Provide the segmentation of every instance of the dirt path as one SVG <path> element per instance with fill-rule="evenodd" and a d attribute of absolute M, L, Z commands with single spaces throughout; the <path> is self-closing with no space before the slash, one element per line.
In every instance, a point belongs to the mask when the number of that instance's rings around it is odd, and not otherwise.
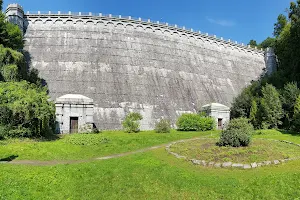
<path fill-rule="evenodd" d="M 94 161 L 99 160 L 106 160 L 115 158 L 122 157 L 139 153 L 141 153 L 153 150 L 160 148 L 166 147 L 168 145 L 173 143 L 173 142 L 169 142 L 171 143 L 159 145 L 146 148 L 124 153 L 116 154 L 111 155 L 102 157 L 88 159 L 82 160 L 52 160 L 48 161 L 30 160 L 16 160 L 1 162 L 0 163 L 7 164 L 22 165 L 41 166 L 52 166 L 62 164 L 72 164 L 85 163 Z M 195 139 L 194 137 L 193 139 L 189 139 L 181 140 L 180 141 L 186 141 Z M 178 142 L 179 141 L 174 141 L 174 142 Z"/>

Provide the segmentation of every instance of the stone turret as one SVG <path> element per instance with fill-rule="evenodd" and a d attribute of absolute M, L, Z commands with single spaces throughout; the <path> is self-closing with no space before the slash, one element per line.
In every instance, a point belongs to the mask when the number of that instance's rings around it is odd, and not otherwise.
<path fill-rule="evenodd" d="M 18 25 L 22 32 L 24 32 L 24 12 L 22 6 L 21 6 L 18 4 L 9 4 L 7 8 L 5 14 L 6 12 L 6 17 L 8 21 L 14 24 Z"/>
<path fill-rule="evenodd" d="M 266 69 L 266 73 L 269 75 L 276 71 L 277 69 L 277 59 L 273 48 L 267 48 L 265 52 L 265 59 Z"/>

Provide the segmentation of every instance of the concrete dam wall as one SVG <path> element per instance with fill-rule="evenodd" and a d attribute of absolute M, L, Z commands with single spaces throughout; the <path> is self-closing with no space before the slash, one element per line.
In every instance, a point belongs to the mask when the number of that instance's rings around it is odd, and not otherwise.
<path fill-rule="evenodd" d="M 65 94 L 81 94 L 94 100 L 94 120 L 98 129 L 121 129 L 121 122 L 129 111 L 139 111 L 144 118 L 141 122 L 141 129 L 152 129 L 158 119 L 165 118 L 170 119 L 174 125 L 180 113 L 197 111 L 205 104 L 216 102 L 229 106 L 233 100 L 251 80 L 256 80 L 263 72 L 266 67 L 265 52 L 228 41 L 175 26 L 137 19 L 108 16 L 96 16 L 70 13 L 64 14 L 38 13 L 34 14 L 26 13 L 23 17 L 25 48 L 30 54 L 31 67 L 38 69 L 41 77 L 45 79 L 50 91 L 50 95 L 53 100 Z"/>

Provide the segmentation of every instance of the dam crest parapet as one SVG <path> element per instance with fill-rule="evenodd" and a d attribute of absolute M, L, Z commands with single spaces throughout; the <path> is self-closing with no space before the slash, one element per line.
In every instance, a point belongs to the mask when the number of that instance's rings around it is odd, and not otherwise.
<path fill-rule="evenodd" d="M 217 44 L 217 45 L 236 49 L 242 51 L 254 54 L 258 54 L 262 55 L 266 52 L 264 50 L 260 49 L 253 48 L 248 45 L 240 44 L 236 41 L 234 42 L 230 40 L 225 40 L 222 38 L 217 38 L 214 34 L 214 36 L 207 34 L 209 33 L 204 34 L 199 31 L 198 32 L 191 29 L 186 29 L 184 26 L 180 27 L 176 25 L 172 25 L 168 23 L 163 23 L 159 21 L 153 21 L 149 19 L 135 18 L 130 16 L 126 17 L 122 16 L 105 15 L 101 13 L 97 14 L 77 12 L 78 13 L 70 12 L 64 13 L 59 11 L 55 13 L 53 12 L 39 12 L 41 11 L 33 12 L 29 12 L 27 11 L 24 15 L 24 19 L 25 27 L 26 29 L 26 24 L 33 23 L 54 24 L 58 23 L 67 24 L 76 24 L 80 23 L 86 25 L 95 25 L 102 24 L 105 26 L 109 25 L 116 26 L 124 26 L 125 28 L 130 27 L 134 29 L 141 28 L 145 30 L 147 29 L 154 32 L 160 31 L 165 34 L 166 33 L 173 35 L 177 35 L 180 37 L 192 38 L 196 40 L 201 40 L 206 42 L 213 43 Z"/>

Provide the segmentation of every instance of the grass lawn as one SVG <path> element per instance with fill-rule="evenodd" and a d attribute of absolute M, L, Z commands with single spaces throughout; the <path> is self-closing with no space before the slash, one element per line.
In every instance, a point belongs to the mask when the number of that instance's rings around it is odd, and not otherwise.
<path fill-rule="evenodd" d="M 76 160 L 94 158 L 101 156 L 103 156 L 131 151 L 143 148 L 166 143 L 177 140 L 210 135 L 217 135 L 220 131 L 194 132 L 181 132 L 173 130 L 170 134 L 159 134 L 152 131 L 148 131 L 137 133 L 128 134 L 121 131 L 105 131 L 99 134 L 80 134 L 64 135 L 59 139 L 52 141 L 47 141 L 41 142 L 27 139 L 23 140 L 16 140 L 0 141 L 0 159 L 12 156 L 18 156 L 16 160 Z"/>
<path fill-rule="evenodd" d="M 179 159 L 167 153 L 163 147 L 152 151 L 108 160 L 104 160 L 78 164 L 73 164 L 49 166 L 33 166 L 2 164 L 0 166 L 0 199 L 121 199 L 295 199 L 300 197 L 300 161 L 298 160 L 274 166 L 267 166 L 251 170 L 207 168 Z M 289 140 L 300 144 L 300 136 L 296 135 L 284 134 L 277 131 L 263 131 L 262 135 L 256 135 L 255 137 L 269 138 Z M 1 152 L 5 152 L 5 148 L 14 145 L 20 148 L 29 145 L 25 142 L 18 143 L 16 142 L 1 147 Z M 177 140 L 185 133 L 174 133 L 174 136 L 164 136 L 174 138 L 162 139 L 162 143 L 172 140 Z M 185 137 L 190 137 L 202 135 L 208 135 L 211 133 L 186 133 Z M 149 146 L 151 142 L 147 143 L 147 137 L 143 137 L 141 147 Z M 153 143 L 157 144 L 156 140 L 151 137 L 152 133 L 144 133 L 149 135 L 149 140 Z M 63 140 L 53 141 L 54 144 L 65 141 Z M 121 137 L 121 133 L 116 133 L 116 138 Z M 114 149 L 119 152 L 127 148 Z M 42 149 L 44 143 L 39 143 L 40 147 Z M 76 152 L 79 154 L 85 154 L 85 152 Z M 97 148 L 93 144 L 90 148 Z M 128 142 L 124 146 L 132 144 Z M 48 144 L 44 146 L 48 150 Z M 58 155 L 59 151 L 54 154 Z M 157 137 L 165 137 L 158 135 Z"/>
<path fill-rule="evenodd" d="M 188 141 L 175 144 L 171 146 L 170 150 L 180 155 L 185 156 L 189 159 L 193 159 L 204 160 L 210 162 L 223 162 L 244 163 L 250 163 L 257 162 L 278 160 L 290 158 L 295 158 L 300 156 L 300 147 L 295 145 L 285 143 L 266 139 L 255 139 L 251 141 L 249 147 L 220 147 L 216 145 L 218 139 L 200 139 L 198 140 Z"/>

